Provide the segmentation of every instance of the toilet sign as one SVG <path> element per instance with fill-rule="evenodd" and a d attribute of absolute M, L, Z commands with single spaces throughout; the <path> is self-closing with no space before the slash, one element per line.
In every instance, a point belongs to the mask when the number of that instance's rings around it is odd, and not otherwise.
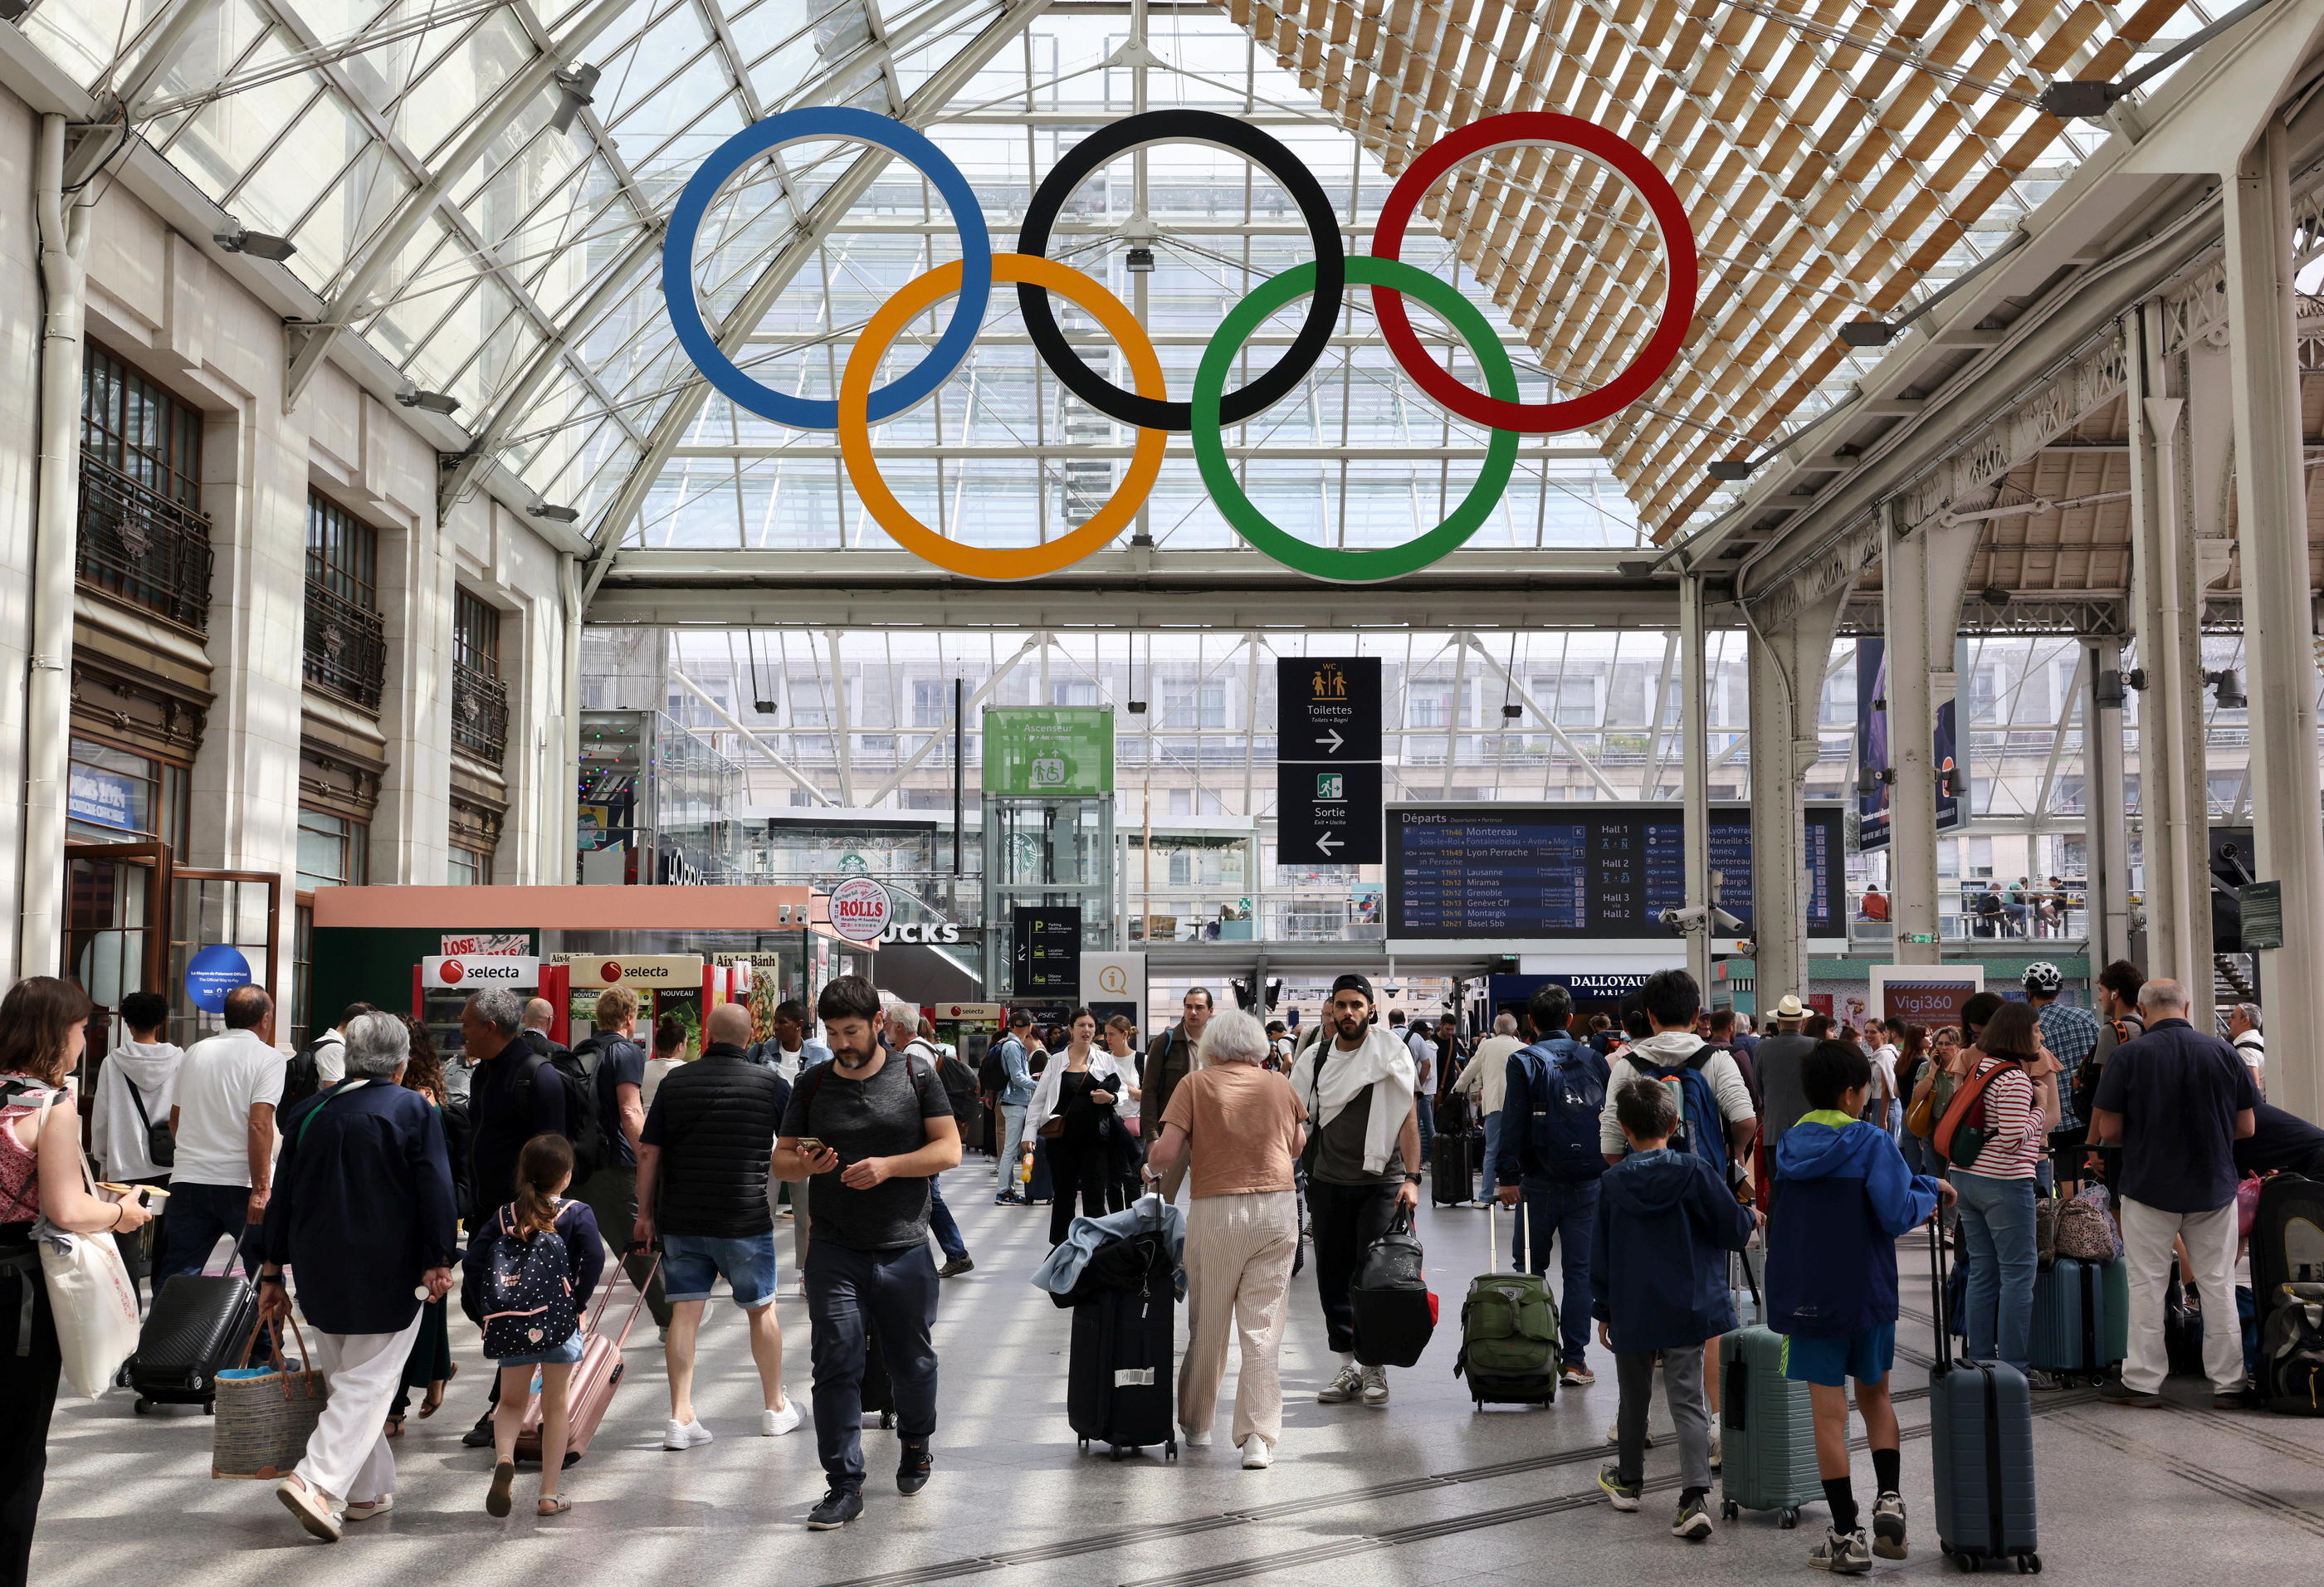
<path fill-rule="evenodd" d="M 841 937 L 854 942 L 877 942 L 890 928 L 893 909 L 891 895 L 882 882 L 867 876 L 851 876 L 838 883 L 829 894 L 829 917 L 832 927 Z"/>

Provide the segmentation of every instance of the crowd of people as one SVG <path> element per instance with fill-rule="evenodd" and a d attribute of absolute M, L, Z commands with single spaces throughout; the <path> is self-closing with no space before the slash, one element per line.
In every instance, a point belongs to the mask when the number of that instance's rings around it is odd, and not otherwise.
<path fill-rule="evenodd" d="M 743 1314 L 769 1438 L 812 1423 L 825 1489 L 806 1525 L 831 1530 L 863 1515 L 865 1384 L 876 1375 L 899 1433 L 898 1492 L 919 1493 L 935 1472 L 939 1368 L 931 1333 L 941 1281 L 975 1267 L 939 1186 L 972 1140 L 993 1153 L 997 1203 L 1047 1204 L 1053 1246 L 1148 1195 L 1184 1199 L 1187 1338 L 1175 1414 L 1188 1447 L 1210 1444 L 1231 1342 L 1240 1356 L 1230 1432 L 1246 1468 L 1272 1465 L 1284 1435 L 1280 1352 L 1304 1251 L 1333 1360 L 1319 1404 L 1388 1407 L 1390 1369 L 1359 1361 L 1353 1278 L 1367 1250 L 1416 1209 L 1437 1130 L 1481 1135 L 1484 1194 L 1514 1209 L 1512 1264 L 1556 1279 L 1561 1385 L 1591 1387 L 1591 1335 L 1613 1354 L 1619 1398 L 1600 1484 L 1618 1510 L 1639 1507 L 1647 1402 L 1658 1379 L 1676 1426 L 1682 1487 L 1672 1531 L 1695 1540 L 1713 1530 L 1705 1496 L 1720 1457 L 1719 1340 L 1737 1328 L 1730 1254 L 1764 1241 L 1766 1321 L 1787 1338 L 1786 1373 L 1808 1384 L 1831 1526 L 1812 1563 L 1848 1574 L 1907 1551 L 1888 1373 L 1895 1358 L 1896 1239 L 1942 1211 L 1964 1274 L 1957 1316 L 1970 1356 L 2006 1361 L 2050 1390 L 2030 1357 L 2037 1199 L 2102 1178 L 2118 1213 L 2132 1289 L 2129 1359 L 2101 1392 L 2133 1407 L 2160 1403 L 2164 1291 L 2175 1265 L 2208 1315 L 2233 1318 L 2238 1178 L 2280 1167 L 2324 1175 L 2324 1131 L 2266 1103 L 2260 1010 L 2237 1007 L 2232 1043 L 2192 1028 L 2181 985 L 2118 962 L 2100 973 L 2095 1011 L 2069 1002 L 2054 965 L 2031 965 L 2019 1000 L 1980 992 L 1933 1031 L 1904 1018 L 1849 1027 L 1785 994 L 1755 1022 L 1708 1008 L 1683 971 L 1658 973 L 1613 1018 L 1581 1015 L 1553 982 L 1468 1046 L 1456 1017 L 1407 1020 L 1356 973 L 1337 978 L 1321 1019 L 1295 1032 L 1189 991 L 1174 1022 L 1150 1038 L 1083 1008 L 1047 1032 L 1019 1010 L 972 1073 L 914 1008 L 852 975 L 776 1010 L 763 1037 L 745 1005 L 713 1008 L 690 1063 L 682 1029 L 641 1038 L 637 996 L 618 986 L 597 998 L 593 1035 L 568 1053 L 547 1003 L 495 988 L 466 1001 L 459 1060 L 447 1063 L 420 1023 L 356 1004 L 286 1065 L 263 989 L 228 992 L 218 1033 L 178 1051 L 160 998 L 133 997 L 92 1098 L 91 1140 L 114 1195 L 84 1182 L 75 1094 L 91 1008 L 69 983 L 28 978 L 0 1008 L 0 1314 L 17 1318 L 17 1351 L 0 1361 L 0 1584 L 23 1580 L 60 1362 L 31 1229 L 109 1234 L 155 1278 L 201 1271 L 223 1241 L 256 1280 L 263 1323 L 299 1319 L 329 1403 L 279 1498 L 306 1530 L 326 1540 L 395 1504 L 394 1445 L 413 1393 L 433 1415 L 455 1374 L 447 1315 L 456 1292 L 491 1365 L 488 1403 L 466 1442 L 493 1451 L 485 1510 L 511 1513 L 520 1437 L 539 1439 L 538 1517 L 562 1516 L 572 1394 L 591 1298 L 620 1275 L 653 1313 L 667 1368 L 667 1450 L 712 1441 L 692 1398 L 704 1311 L 721 1289 Z M 787 1390 L 777 1229 L 788 1216 L 808 1317 L 812 1389 L 804 1411 Z M 2221 1406 L 2246 1403 L 2236 1330 L 2205 1331 L 2205 1367 Z M 1852 1381 L 1876 1478 L 1868 1508 L 1849 1486 L 1847 1389 Z M 1982 1099 L 1975 1149 L 1926 1127 L 1968 1089 Z M 148 1190 L 167 1185 L 166 1238 L 150 1252 Z"/>

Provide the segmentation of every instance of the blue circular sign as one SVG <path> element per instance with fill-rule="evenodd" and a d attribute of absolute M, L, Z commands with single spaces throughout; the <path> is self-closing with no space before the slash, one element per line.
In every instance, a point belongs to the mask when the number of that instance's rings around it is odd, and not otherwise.
<path fill-rule="evenodd" d="M 783 143 L 811 139 L 848 139 L 884 147 L 918 168 L 952 211 L 962 245 L 963 281 L 945 329 L 918 366 L 871 395 L 866 412 L 873 423 L 891 418 L 927 398 L 966 360 L 987 308 L 992 276 L 992 254 L 985 220 L 973 189 L 957 166 L 926 137 L 890 117 L 849 106 L 811 106 L 771 115 L 729 138 L 696 170 L 672 209 L 663 248 L 662 285 L 673 328 L 688 358 L 723 395 L 752 413 L 794 429 L 827 430 L 837 428 L 837 402 L 779 392 L 745 373 L 720 348 L 702 316 L 696 290 L 694 250 L 708 208 L 719 189 L 742 165 Z"/>
<path fill-rule="evenodd" d="M 230 945 L 208 945 L 198 949 L 188 964 L 185 982 L 187 994 L 197 1009 L 208 1013 L 221 1013 L 227 995 L 235 988 L 250 983 L 254 980 L 248 960 L 239 949 Z"/>

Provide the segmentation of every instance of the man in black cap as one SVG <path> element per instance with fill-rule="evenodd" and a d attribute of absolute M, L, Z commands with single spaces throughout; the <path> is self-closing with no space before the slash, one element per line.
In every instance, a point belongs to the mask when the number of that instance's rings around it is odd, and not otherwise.
<path fill-rule="evenodd" d="M 1390 1397 L 1384 1368 L 1356 1363 L 1351 1279 L 1365 1248 L 1386 1232 L 1399 1208 L 1417 1207 L 1420 1152 L 1416 1066 L 1408 1047 L 1375 1024 L 1373 990 L 1365 976 L 1350 973 L 1336 979 L 1326 1015 L 1332 1038 L 1316 1042 L 1298 1057 L 1292 1075 L 1292 1087 L 1307 1111 L 1311 1131 L 1304 1156 L 1315 1251 L 1315 1273 L 1331 1348 L 1340 1354 L 1340 1370 L 1317 1397 L 1320 1403 L 1339 1404 L 1360 1398 L 1367 1407 L 1384 1407 Z"/>

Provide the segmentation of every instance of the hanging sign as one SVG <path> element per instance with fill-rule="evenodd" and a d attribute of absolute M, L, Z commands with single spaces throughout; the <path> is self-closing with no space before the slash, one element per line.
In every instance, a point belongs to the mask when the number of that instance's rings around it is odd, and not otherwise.
<path fill-rule="evenodd" d="M 877 942 L 888 931 L 893 913 L 892 898 L 885 885 L 870 876 L 851 876 L 839 882 L 830 892 L 828 906 L 830 924 L 840 936 L 853 942 Z"/>
<path fill-rule="evenodd" d="M 230 945 L 210 945 L 201 947 L 189 961 L 184 984 L 189 998 L 197 1009 L 207 1013 L 221 1013 L 227 994 L 234 989 L 250 983 L 253 978 L 248 960 L 239 949 Z"/>
<path fill-rule="evenodd" d="M 462 987 L 490 987 L 533 988 L 539 986 L 539 958 L 531 956 L 480 953 L 422 957 L 421 983 L 424 989 L 438 990 Z"/>

